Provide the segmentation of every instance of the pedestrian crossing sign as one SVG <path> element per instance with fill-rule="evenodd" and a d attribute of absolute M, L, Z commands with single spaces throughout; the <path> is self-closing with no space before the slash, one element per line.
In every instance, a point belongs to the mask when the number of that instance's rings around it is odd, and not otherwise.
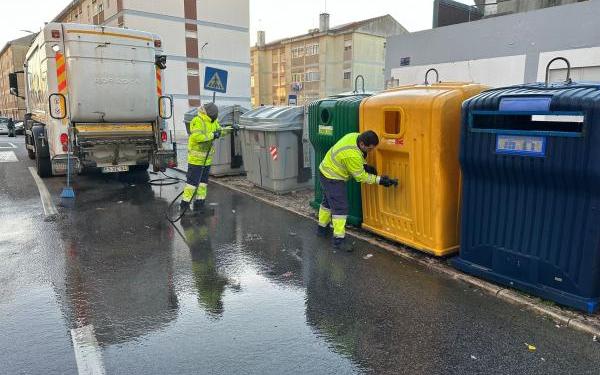
<path fill-rule="evenodd" d="M 228 73 L 227 71 L 210 67 L 206 67 L 205 72 L 204 89 L 221 93 L 225 93 L 227 89 L 227 85 Z"/>

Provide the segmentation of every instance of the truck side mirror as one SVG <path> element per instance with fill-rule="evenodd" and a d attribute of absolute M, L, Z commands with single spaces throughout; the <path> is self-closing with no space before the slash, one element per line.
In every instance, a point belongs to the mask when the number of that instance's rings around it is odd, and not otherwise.
<path fill-rule="evenodd" d="M 67 114 L 66 97 L 62 94 L 54 93 L 49 96 L 49 106 L 50 116 L 54 119 L 61 120 L 67 118 Z"/>
<path fill-rule="evenodd" d="M 173 111 L 173 101 L 171 97 L 169 96 L 160 96 L 158 99 L 159 113 L 159 117 L 164 120 L 169 119 L 172 117 Z"/>
<path fill-rule="evenodd" d="M 18 73 L 9 73 L 9 80 L 10 94 L 19 97 L 18 79 L 17 74 Z"/>

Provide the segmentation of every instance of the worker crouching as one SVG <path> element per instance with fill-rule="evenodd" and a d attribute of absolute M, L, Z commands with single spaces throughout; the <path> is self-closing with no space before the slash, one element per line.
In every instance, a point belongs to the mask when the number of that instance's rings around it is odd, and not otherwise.
<path fill-rule="evenodd" d="M 379 139 L 376 133 L 372 131 L 367 131 L 363 133 L 349 133 L 342 138 L 328 151 L 319 167 L 321 185 L 323 193 L 323 199 L 319 211 L 318 236 L 327 236 L 330 232 L 330 224 L 333 228 L 333 247 L 351 252 L 352 248 L 345 240 L 345 229 L 348 212 L 348 204 L 346 182 L 353 178 L 359 183 L 378 184 L 386 187 L 397 186 L 398 181 L 387 176 L 378 176 L 375 168 L 366 164 L 366 157 L 379 143 Z"/>
<path fill-rule="evenodd" d="M 218 121 L 218 107 L 213 103 L 208 103 L 200 107 L 197 116 L 190 122 L 190 135 L 188 141 L 188 161 L 187 180 L 180 205 L 180 209 L 184 211 L 189 209 L 195 194 L 195 201 L 193 205 L 193 211 L 197 212 L 203 210 L 208 190 L 208 179 L 213 156 L 215 152 L 214 145 L 214 141 L 230 131 L 222 129 Z"/>

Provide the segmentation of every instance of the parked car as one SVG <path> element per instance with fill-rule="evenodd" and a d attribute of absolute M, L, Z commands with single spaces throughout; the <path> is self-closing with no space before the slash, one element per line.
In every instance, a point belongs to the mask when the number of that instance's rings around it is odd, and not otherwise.
<path fill-rule="evenodd" d="M 24 133 L 24 122 L 22 121 L 17 121 L 19 122 L 15 122 L 15 134 L 19 135 L 23 135 Z"/>
<path fill-rule="evenodd" d="M 8 118 L 0 118 L 0 134 L 8 134 Z"/>

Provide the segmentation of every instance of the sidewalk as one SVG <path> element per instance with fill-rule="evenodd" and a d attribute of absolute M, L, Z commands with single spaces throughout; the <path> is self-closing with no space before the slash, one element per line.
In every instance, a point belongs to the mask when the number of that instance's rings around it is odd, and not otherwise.
<path fill-rule="evenodd" d="M 553 302 L 530 296 L 519 291 L 494 284 L 460 272 L 450 265 L 447 258 L 436 258 L 388 240 L 356 227 L 349 227 L 347 233 L 355 238 L 363 240 L 395 255 L 415 261 L 427 267 L 433 271 L 442 273 L 452 278 L 460 280 L 508 302 L 521 306 L 551 319 L 560 327 L 570 327 L 597 336 L 600 342 L 600 313 L 589 315 L 554 304 Z M 211 182 L 250 196 L 265 203 L 287 210 L 309 219 L 316 221 L 316 212 L 309 204 L 314 195 L 312 190 L 304 190 L 282 195 L 278 195 L 256 187 L 243 176 L 211 178 Z M 187 163 L 185 159 L 187 152 L 178 148 L 179 162 L 178 170 L 184 173 L 187 169 Z"/>

